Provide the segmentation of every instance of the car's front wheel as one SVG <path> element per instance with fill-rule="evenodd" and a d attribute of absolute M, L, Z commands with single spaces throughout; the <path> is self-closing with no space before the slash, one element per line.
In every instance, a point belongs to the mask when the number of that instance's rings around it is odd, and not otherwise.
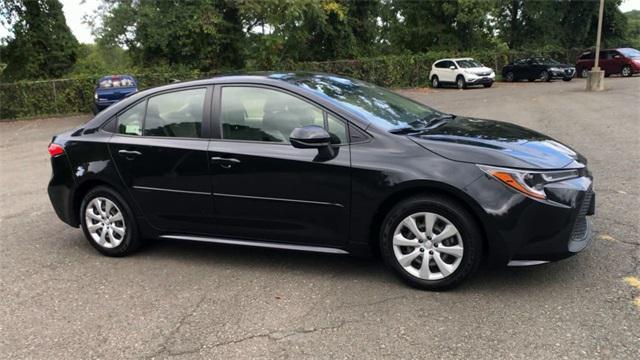
<path fill-rule="evenodd" d="M 625 77 L 629 77 L 632 76 L 632 70 L 630 66 L 628 65 L 624 65 L 621 71 L 621 75 Z"/>
<path fill-rule="evenodd" d="M 566 77 L 562 79 L 563 81 L 567 82 L 572 80 L 572 78 L 570 77 Z"/>
<path fill-rule="evenodd" d="M 550 76 L 549 72 L 545 71 L 542 71 L 540 75 L 540 80 L 544 82 L 547 82 L 551 80 L 551 76 Z"/>
<path fill-rule="evenodd" d="M 142 242 L 138 237 L 136 224 L 130 208 L 122 197 L 111 188 L 100 186 L 89 191 L 84 197 L 80 209 L 81 225 L 85 236 L 91 245 L 104 255 L 111 256 L 124 256 L 136 250 Z"/>
<path fill-rule="evenodd" d="M 490 88 L 493 84 L 493 82 L 489 82 L 491 83 L 486 83 L 482 85 L 486 88 Z"/>
<path fill-rule="evenodd" d="M 425 195 L 408 199 L 397 204 L 389 213 L 384 221 L 381 232 L 381 252 L 386 263 L 408 284 L 417 288 L 428 290 L 440 290 L 456 286 L 476 271 L 482 259 L 482 239 L 480 231 L 471 214 L 460 204 L 446 197 Z"/>
<path fill-rule="evenodd" d="M 510 82 L 511 82 L 515 81 L 515 77 L 513 72 L 510 71 L 506 73 L 504 79 L 505 77 L 505 81 Z"/>
<path fill-rule="evenodd" d="M 460 75 L 461 76 L 458 76 L 456 80 L 456 84 L 458 89 L 465 89 L 467 85 L 464 77 Z"/>

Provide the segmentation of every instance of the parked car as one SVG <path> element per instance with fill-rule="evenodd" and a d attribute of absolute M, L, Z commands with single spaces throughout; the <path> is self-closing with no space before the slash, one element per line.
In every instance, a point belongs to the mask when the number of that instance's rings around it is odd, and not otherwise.
<path fill-rule="evenodd" d="M 510 82 L 525 79 L 532 81 L 538 79 L 542 81 L 550 81 L 553 79 L 561 79 L 564 81 L 570 81 L 575 75 L 575 67 L 561 63 L 551 58 L 545 57 L 534 57 L 532 58 L 525 58 L 516 60 L 503 67 L 502 72 L 502 76 L 504 80 Z"/>
<path fill-rule="evenodd" d="M 605 76 L 609 76 L 612 74 L 619 74 L 623 76 L 628 77 L 640 72 L 640 51 L 632 48 L 617 48 L 615 49 L 608 49 L 600 51 L 599 60 L 599 67 L 605 72 Z M 595 50 L 589 50 L 581 54 L 577 60 L 576 67 L 579 76 L 585 78 L 594 65 L 595 59 Z"/>
<path fill-rule="evenodd" d="M 89 243 L 105 256 L 123 256 L 137 249 L 144 239 L 169 239 L 341 254 L 381 254 L 385 262 L 406 282 L 422 289 L 439 289 L 455 286 L 473 273 L 484 260 L 493 265 L 534 265 L 568 257 L 584 249 L 591 242 L 589 216 L 594 213 L 594 191 L 586 159 L 573 150 L 547 136 L 513 124 L 447 114 L 369 83 L 333 75 L 314 73 L 275 73 L 254 75 L 230 76 L 172 84 L 139 92 L 106 109 L 81 127 L 55 136 L 49 146 L 53 174 L 47 190 L 57 216 L 72 227 L 81 226 Z"/>
<path fill-rule="evenodd" d="M 94 105 L 93 112 L 96 114 L 111 105 L 119 101 L 137 91 L 137 81 L 132 75 L 111 75 L 102 77 L 97 83 L 94 95 Z"/>
<path fill-rule="evenodd" d="M 487 88 L 492 86 L 495 79 L 495 74 L 492 69 L 483 65 L 472 58 L 457 58 L 455 59 L 442 59 L 433 63 L 429 76 L 432 87 L 436 88 L 442 86 L 451 84 L 456 86 L 460 89 L 464 89 L 468 86 L 475 85 L 482 85 Z"/>

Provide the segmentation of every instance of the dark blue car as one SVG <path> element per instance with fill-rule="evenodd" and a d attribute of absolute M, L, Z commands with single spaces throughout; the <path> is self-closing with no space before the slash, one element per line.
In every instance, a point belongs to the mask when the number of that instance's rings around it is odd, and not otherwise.
<path fill-rule="evenodd" d="M 94 105 L 93 112 L 97 113 L 137 91 L 137 81 L 132 75 L 111 75 L 102 77 L 98 82 L 95 90 L 94 99 Z"/>

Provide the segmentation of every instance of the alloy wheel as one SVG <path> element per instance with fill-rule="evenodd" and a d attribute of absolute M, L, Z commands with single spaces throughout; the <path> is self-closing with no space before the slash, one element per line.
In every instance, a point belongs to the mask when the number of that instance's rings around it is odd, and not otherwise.
<path fill-rule="evenodd" d="M 622 76 L 627 77 L 631 75 L 631 70 L 629 66 L 624 66 L 622 69 L 622 73 L 621 71 Z"/>
<path fill-rule="evenodd" d="M 460 76 L 457 80 L 457 85 L 458 89 L 463 89 L 464 87 L 464 79 L 461 77 Z"/>
<path fill-rule="evenodd" d="M 583 78 L 587 78 L 588 76 L 589 71 L 587 69 L 583 69 L 581 72 L 581 77 Z"/>
<path fill-rule="evenodd" d="M 512 72 L 508 72 L 506 75 L 506 80 L 507 82 L 511 82 L 514 81 L 514 74 Z"/>
<path fill-rule="evenodd" d="M 85 223 L 88 231 L 91 237 L 96 243 L 102 247 L 111 249 L 120 245 L 124 239 L 126 234 L 126 228 L 123 215 L 121 211 L 114 202 L 104 197 L 95 197 L 87 206 L 85 212 Z"/>
<path fill-rule="evenodd" d="M 548 81 L 550 77 L 549 73 L 547 71 L 543 71 L 541 74 L 540 80 L 541 79 L 543 81 Z"/>
<path fill-rule="evenodd" d="M 434 77 L 432 80 L 432 87 L 434 88 L 438 88 L 439 86 L 439 82 L 437 77 Z"/>
<path fill-rule="evenodd" d="M 397 225 L 393 237 L 393 251 L 397 261 L 406 272 L 415 277 L 425 280 L 440 280 L 454 273 L 461 264 L 464 252 L 463 245 L 463 240 L 459 231 L 451 221 L 441 215 L 429 212 L 420 212 L 408 216 Z"/>

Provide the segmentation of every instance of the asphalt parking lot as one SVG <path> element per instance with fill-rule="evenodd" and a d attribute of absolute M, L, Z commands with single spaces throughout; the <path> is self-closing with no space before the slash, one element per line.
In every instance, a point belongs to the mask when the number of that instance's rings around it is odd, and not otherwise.
<path fill-rule="evenodd" d="M 597 206 L 594 222 L 595 238 L 589 249 L 570 259 L 538 267 L 481 270 L 478 275 L 454 291 L 438 293 L 416 291 L 399 282 L 378 260 L 195 243 L 156 241 L 132 257 L 118 259 L 102 257 L 88 244 L 80 230 L 69 227 L 56 218 L 45 192 L 51 169 L 46 148 L 53 134 L 86 121 L 88 116 L 8 122 L 0 122 L 0 358 L 294 358 L 478 358 L 631 359 L 640 357 L 640 280 L 640 242 L 640 78 L 606 78 L 607 92 L 584 93 L 584 79 L 569 82 L 497 84 L 489 89 L 408 89 L 401 92 L 444 111 L 514 122 L 545 133 L 577 149 L 588 158 L 596 180 Z"/>

